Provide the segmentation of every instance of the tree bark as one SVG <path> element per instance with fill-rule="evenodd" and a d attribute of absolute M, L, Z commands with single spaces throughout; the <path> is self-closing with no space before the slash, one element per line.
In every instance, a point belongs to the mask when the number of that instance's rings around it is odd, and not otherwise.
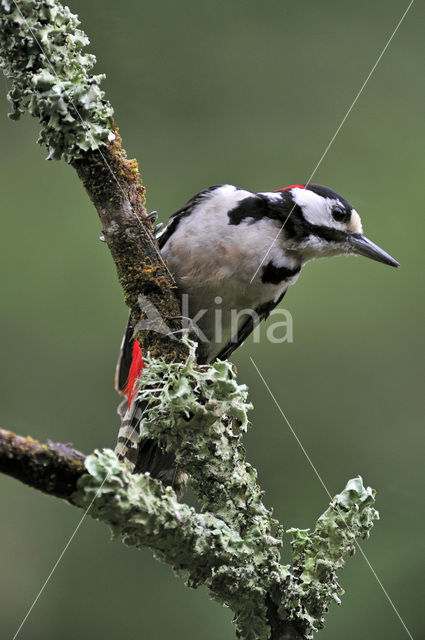
<path fill-rule="evenodd" d="M 55 443 L 49 440 L 45 445 L 30 437 L 23 437 L 6 430 L 0 429 L 0 471 L 32 487 L 50 495 L 65 499 L 72 503 L 71 496 L 76 490 L 78 479 L 85 473 L 84 462 L 86 456 L 78 450 L 72 448 L 70 444 Z"/>
<path fill-rule="evenodd" d="M 135 333 L 144 354 L 149 351 L 153 357 L 161 356 L 168 361 L 178 360 L 183 361 L 187 355 L 186 347 L 179 341 L 175 339 L 173 333 L 181 329 L 180 314 L 180 305 L 175 293 L 175 284 L 160 254 L 144 204 L 145 189 L 141 183 L 138 171 L 137 161 L 127 159 L 116 127 L 114 127 L 115 139 L 99 150 L 89 151 L 81 158 L 72 162 L 74 167 L 97 211 L 103 227 L 104 236 L 116 265 L 119 280 L 124 292 L 125 300 L 130 309 L 132 326 L 136 327 L 140 320 L 144 321 L 145 328 L 148 319 L 144 317 L 142 296 L 148 299 L 156 308 L 163 321 L 170 330 L 170 336 L 158 331 L 160 327 L 153 325 Z"/>

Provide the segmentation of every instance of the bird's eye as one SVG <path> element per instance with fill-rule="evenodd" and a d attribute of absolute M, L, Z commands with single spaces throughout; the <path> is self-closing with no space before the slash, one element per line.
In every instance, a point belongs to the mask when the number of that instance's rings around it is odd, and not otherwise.
<path fill-rule="evenodd" d="M 337 205 L 337 206 L 333 207 L 332 212 L 332 216 L 336 222 L 346 222 L 350 219 L 351 213 L 346 211 L 343 207 Z"/>

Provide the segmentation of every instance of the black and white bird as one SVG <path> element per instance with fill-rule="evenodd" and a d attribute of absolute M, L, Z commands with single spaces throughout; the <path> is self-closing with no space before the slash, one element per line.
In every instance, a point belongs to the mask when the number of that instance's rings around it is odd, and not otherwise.
<path fill-rule="evenodd" d="M 296 282 L 304 265 L 313 259 L 342 255 L 361 255 L 397 268 L 400 264 L 387 253 L 364 236 L 359 214 L 347 200 L 328 187 L 311 184 L 297 184 L 272 192 L 254 192 L 226 184 L 209 187 L 195 195 L 171 217 L 168 224 L 158 236 L 160 250 L 176 283 L 179 295 L 186 300 L 186 313 L 194 322 L 193 336 L 198 342 L 198 363 L 209 363 L 217 358 L 226 359 L 244 341 L 262 319 L 266 319 L 274 307 L 279 304 L 289 287 Z M 130 325 L 124 337 L 117 372 L 117 388 L 132 398 L 133 386 L 140 374 L 141 356 Z M 137 459 L 132 455 L 136 470 L 153 470 L 153 475 L 161 476 L 152 461 L 151 449 L 145 447 L 145 454 L 139 442 Z M 122 444 L 129 440 L 128 424 L 118 440 Z M 219 331 L 217 331 L 216 311 L 218 303 L 221 309 Z M 131 381 L 128 374 L 133 362 Z M 120 411 L 125 412 L 125 403 Z"/>

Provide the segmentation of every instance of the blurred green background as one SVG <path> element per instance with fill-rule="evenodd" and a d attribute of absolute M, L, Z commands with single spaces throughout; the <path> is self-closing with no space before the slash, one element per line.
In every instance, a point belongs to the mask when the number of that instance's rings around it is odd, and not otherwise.
<path fill-rule="evenodd" d="M 423 245 L 424 241 L 423 154 L 424 89 L 423 46 L 424 6 L 417 2 L 411 10 L 314 178 L 344 194 L 362 214 L 366 234 L 402 262 L 399 271 L 362 259 L 336 259 L 309 264 L 284 301 L 294 318 L 294 344 L 247 344 L 233 356 L 241 380 L 250 386 L 253 427 L 246 438 L 247 457 L 257 467 L 267 503 L 285 526 L 309 527 L 328 504 L 327 496 L 248 359 L 251 353 L 333 495 L 358 473 L 376 489 L 381 519 L 363 549 L 413 635 L 422 630 L 423 476 Z M 71 9 L 79 14 L 98 60 L 96 71 L 108 74 L 104 86 L 114 107 L 127 152 L 138 158 L 148 193 L 148 207 L 159 210 L 163 221 L 199 189 L 227 181 L 249 189 L 268 190 L 307 179 L 407 5 L 407 1 L 301 2 L 128 0 L 123 6 L 109 0 L 72 0 Z M 108 250 L 98 240 L 101 225 L 73 170 L 63 163 L 44 163 L 45 152 L 35 144 L 39 124 L 27 117 L 17 124 L 7 119 L 6 80 L 0 98 L 2 228 L 0 237 L 1 305 L 1 426 L 43 440 L 71 441 L 83 451 L 115 444 L 117 398 L 112 387 L 115 361 L 127 313 Z M 209 600 L 206 590 L 190 591 L 148 552 L 138 552 L 109 541 L 108 529 L 86 518 L 19 635 L 22 640 L 100 638 L 229 640 L 234 637 L 230 611 Z M 82 515 L 77 510 L 1 476 L 1 638 L 12 637 Z M 332 606 L 322 640 L 397 639 L 408 637 L 364 559 L 358 553 L 339 576 L 346 593 L 341 607 Z"/>

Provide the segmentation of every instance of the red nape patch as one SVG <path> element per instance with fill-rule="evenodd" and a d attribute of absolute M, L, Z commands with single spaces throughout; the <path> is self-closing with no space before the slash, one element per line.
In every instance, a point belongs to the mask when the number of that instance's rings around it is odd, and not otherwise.
<path fill-rule="evenodd" d="M 135 395 L 136 391 L 135 382 L 141 377 L 143 368 L 144 368 L 144 363 L 140 346 L 137 340 L 135 340 L 133 345 L 132 356 L 132 361 L 131 366 L 129 372 L 127 383 L 124 389 L 124 392 L 127 397 L 128 401 L 128 406 L 130 406 L 133 399 Z"/>
<path fill-rule="evenodd" d="M 294 188 L 306 189 L 306 186 L 301 184 L 295 184 L 282 188 L 276 189 L 275 192 L 283 191 Z"/>

